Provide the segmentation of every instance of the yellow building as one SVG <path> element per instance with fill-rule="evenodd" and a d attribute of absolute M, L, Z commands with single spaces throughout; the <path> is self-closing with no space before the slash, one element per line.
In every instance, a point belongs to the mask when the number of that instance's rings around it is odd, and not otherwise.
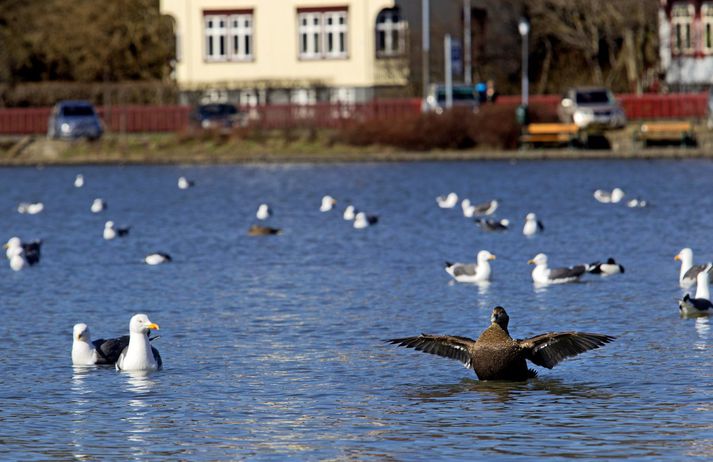
<path fill-rule="evenodd" d="M 405 86 L 408 80 L 408 66 L 406 55 L 408 29 L 395 0 L 161 0 L 161 11 L 175 20 L 176 44 L 175 78 L 186 101 L 202 99 L 229 100 L 245 105 L 263 103 L 293 103 L 304 104 L 321 101 L 355 102 L 369 100 L 383 91 Z"/>

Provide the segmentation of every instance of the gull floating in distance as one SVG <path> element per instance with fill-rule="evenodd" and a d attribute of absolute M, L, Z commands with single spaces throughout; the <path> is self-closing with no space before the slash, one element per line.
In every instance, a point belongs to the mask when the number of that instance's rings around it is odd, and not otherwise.
<path fill-rule="evenodd" d="M 22 251 L 23 255 L 23 258 L 27 264 L 32 265 L 39 263 L 41 254 L 41 250 L 42 240 L 37 240 L 27 243 L 23 243 L 19 237 L 12 237 L 2 246 L 7 249 L 6 251 L 6 258 L 11 259 L 15 255 Z"/>
<path fill-rule="evenodd" d="M 31 203 L 23 202 L 18 205 L 17 210 L 20 214 L 26 214 L 33 215 L 38 214 L 43 211 L 44 207 L 43 202 L 39 202 Z"/>
<path fill-rule="evenodd" d="M 544 227 L 541 221 L 538 220 L 535 213 L 528 213 L 526 217 L 525 222 L 523 229 L 523 234 L 526 236 L 531 236 L 535 234 L 544 230 Z"/>
<path fill-rule="evenodd" d="M 475 214 L 476 210 L 476 208 L 474 204 L 473 206 L 470 200 L 466 198 L 461 201 L 461 206 L 464 217 L 468 218 L 472 218 Z"/>
<path fill-rule="evenodd" d="M 501 231 L 505 231 L 509 229 L 510 220 L 504 219 L 498 220 L 477 218 L 473 221 L 484 231 L 491 232 Z"/>
<path fill-rule="evenodd" d="M 477 282 L 485 282 L 490 280 L 491 272 L 491 266 L 489 261 L 496 259 L 495 255 L 486 250 L 482 250 L 477 253 L 476 263 L 455 263 L 445 262 L 445 271 L 454 278 L 458 282 L 472 283 Z"/>
<path fill-rule="evenodd" d="M 73 330 L 73 341 L 71 355 L 73 365 L 78 366 L 103 365 L 114 365 L 117 361 L 121 353 L 129 344 L 130 336 L 126 335 L 118 338 L 108 339 L 99 339 L 92 341 L 88 326 L 84 323 L 79 323 L 74 325 Z M 151 341 L 159 337 L 148 338 Z"/>
<path fill-rule="evenodd" d="M 184 190 L 188 189 L 194 186 L 195 186 L 195 182 L 191 180 L 188 180 L 185 176 L 180 176 L 177 183 L 179 189 Z"/>
<path fill-rule="evenodd" d="M 498 200 L 494 199 L 493 200 L 479 204 L 475 205 L 475 211 L 474 209 L 475 214 L 481 216 L 485 216 L 492 215 L 497 209 L 499 205 Z"/>
<path fill-rule="evenodd" d="M 537 372 L 527 367 L 528 360 L 536 365 L 551 369 L 565 359 L 602 346 L 614 340 L 615 337 L 601 334 L 580 332 L 562 332 L 548 333 L 521 340 L 513 339 L 508 332 L 509 317 L 503 307 L 497 305 L 491 314 L 491 325 L 475 340 L 465 337 L 457 336 L 422 334 L 420 336 L 392 339 L 386 342 L 460 361 L 468 369 L 473 369 L 479 380 L 496 380 L 523 381 L 537 376 Z"/>
<path fill-rule="evenodd" d="M 95 198 L 92 203 L 90 209 L 92 213 L 99 213 L 103 211 L 108 207 L 107 202 L 100 198 Z"/>
<path fill-rule="evenodd" d="M 144 261 L 147 265 L 153 266 L 173 261 L 170 255 L 166 253 L 162 252 L 155 252 L 145 256 Z"/>
<path fill-rule="evenodd" d="M 578 281 L 581 276 L 587 272 L 588 266 L 583 264 L 564 268 L 548 268 L 548 257 L 543 253 L 539 253 L 527 263 L 536 265 L 532 272 L 532 278 L 534 283 L 541 284 L 555 284 L 573 282 Z"/>
<path fill-rule="evenodd" d="M 114 222 L 110 220 L 105 223 L 105 227 L 103 233 L 103 238 L 106 240 L 111 240 L 117 237 L 124 237 L 128 235 L 130 230 L 130 227 L 119 228 L 115 226 Z"/>
<path fill-rule="evenodd" d="M 331 211 L 336 204 L 336 200 L 331 196 L 330 195 L 326 195 L 324 196 L 323 196 L 320 208 L 321 213 L 322 212 L 327 212 Z"/>
<path fill-rule="evenodd" d="M 74 187 L 77 188 L 82 188 L 84 185 L 84 178 L 82 174 L 77 174 L 74 181 Z"/>
<path fill-rule="evenodd" d="M 349 204 L 345 209 L 343 213 L 343 219 L 349 221 L 351 221 L 355 219 L 356 215 L 358 212 L 354 206 L 355 205 Z"/>
<path fill-rule="evenodd" d="M 624 191 L 618 187 L 609 192 L 599 189 L 595 190 L 593 194 L 594 198 L 601 203 L 618 203 L 622 200 L 625 195 Z"/>
<path fill-rule="evenodd" d="M 259 206 L 256 213 L 256 217 L 260 220 L 265 220 L 271 217 L 272 215 L 272 211 L 269 205 L 265 203 L 263 203 L 259 205 Z"/>
<path fill-rule="evenodd" d="M 129 328 L 130 332 L 128 345 L 121 352 L 115 364 L 116 370 L 129 371 L 154 371 L 162 368 L 162 359 L 157 349 L 151 347 L 148 335 L 151 330 L 159 330 L 159 326 L 151 322 L 146 314 L 136 314 L 131 318 Z"/>
<path fill-rule="evenodd" d="M 453 208 L 458 202 L 458 196 L 455 192 L 451 192 L 446 196 L 438 196 L 436 199 L 437 203 L 440 208 Z"/>
<path fill-rule="evenodd" d="M 377 215 L 368 215 L 363 212 L 358 212 L 355 217 L 353 224 L 354 229 L 363 229 L 373 225 L 377 224 L 379 219 Z"/>

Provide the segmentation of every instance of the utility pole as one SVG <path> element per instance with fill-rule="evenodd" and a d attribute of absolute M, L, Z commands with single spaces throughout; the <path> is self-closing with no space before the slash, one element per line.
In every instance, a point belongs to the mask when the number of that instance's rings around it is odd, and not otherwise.
<path fill-rule="evenodd" d="M 444 38 L 444 55 L 445 61 L 444 65 L 445 67 L 444 71 L 445 77 L 445 97 L 446 95 L 445 103 L 446 109 L 451 109 L 453 106 L 453 95 L 452 72 L 452 57 L 451 52 L 452 50 L 451 35 L 447 33 Z"/>
<path fill-rule="evenodd" d="M 430 0 L 422 0 L 422 86 L 423 99 L 422 103 L 425 108 L 429 90 L 429 73 L 430 37 L 430 10 L 429 12 L 430 4 Z"/>
<path fill-rule="evenodd" d="M 472 84 L 472 65 L 471 58 L 472 54 L 471 47 L 472 49 L 471 38 L 472 34 L 471 13 L 471 0 L 464 0 L 463 6 L 464 24 L 463 40 L 464 68 L 464 80 L 465 84 Z"/>

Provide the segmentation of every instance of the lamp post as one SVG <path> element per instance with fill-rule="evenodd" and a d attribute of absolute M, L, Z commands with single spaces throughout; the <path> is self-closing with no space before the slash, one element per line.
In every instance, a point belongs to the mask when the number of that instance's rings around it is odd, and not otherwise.
<path fill-rule="evenodd" d="M 530 27 L 529 21 L 523 16 L 518 23 L 518 30 L 522 40 L 522 66 L 521 91 L 522 95 L 521 104 L 518 110 L 517 117 L 521 125 L 526 125 L 528 122 L 528 109 L 529 89 L 528 66 L 528 38 Z"/>

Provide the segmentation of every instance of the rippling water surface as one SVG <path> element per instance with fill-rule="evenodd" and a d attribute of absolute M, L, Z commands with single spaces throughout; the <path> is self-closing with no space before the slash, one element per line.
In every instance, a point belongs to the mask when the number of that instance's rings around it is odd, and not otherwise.
<path fill-rule="evenodd" d="M 627 457 L 679 461 L 713 456 L 713 357 L 709 319 L 679 318 L 676 254 L 685 245 L 693 248 L 696 261 L 712 260 L 713 163 L 705 161 L 522 162 L 176 167 L 111 167 L 0 169 L 0 241 L 15 235 L 45 239 L 41 265 L 14 274 L 4 262 L 0 267 L 0 459 L 34 460 L 396 459 L 611 459 Z M 512 335 L 521 338 L 553 330 L 582 330 L 617 335 L 615 343 L 567 361 L 526 383 L 480 382 L 457 362 L 384 344 L 381 339 L 430 332 L 476 337 L 488 325 L 491 308 L 499 303 L 508 309 Z M 145 311 L 161 328 L 158 346 L 166 369 L 148 376 L 134 376 L 109 369 L 72 369 L 70 355 L 73 323 L 87 322 L 95 338 L 126 334 L 130 315 Z M 554 267 L 614 257 L 627 268 L 624 275 L 535 290 L 526 261 L 544 251 Z M 456 210 L 438 210 L 433 197 L 453 190 L 475 202 L 500 198 L 498 216 L 513 220 L 515 229 L 502 234 L 484 234 Z M 480 248 L 496 253 L 489 287 L 450 283 L 442 261 L 469 261 Z M 591 191 L 616 186 L 650 201 L 652 207 L 637 209 L 595 203 Z M 285 229 L 281 236 L 252 239 L 245 234 L 261 201 L 271 202 L 275 213 L 269 224 Z M 357 232 L 341 218 L 345 198 L 382 218 L 378 226 Z M 520 234 L 525 213 L 535 211 L 545 224 L 545 233 L 529 240 Z M 106 219 L 132 226 L 129 238 L 106 242 L 100 236 Z M 139 263 L 146 252 L 164 250 L 174 256 L 174 263 L 151 268 Z M 16 204 L 31 199 L 45 202 L 45 212 L 34 216 L 17 214 Z M 319 213 L 320 196 L 328 193 L 341 200 L 335 213 Z M 99 216 L 88 212 L 93 197 L 105 197 L 110 208 Z M 182 174 L 196 180 L 196 188 L 178 191 L 175 180 Z M 72 188 L 73 176 L 81 171 L 87 180 L 84 189 Z"/>

